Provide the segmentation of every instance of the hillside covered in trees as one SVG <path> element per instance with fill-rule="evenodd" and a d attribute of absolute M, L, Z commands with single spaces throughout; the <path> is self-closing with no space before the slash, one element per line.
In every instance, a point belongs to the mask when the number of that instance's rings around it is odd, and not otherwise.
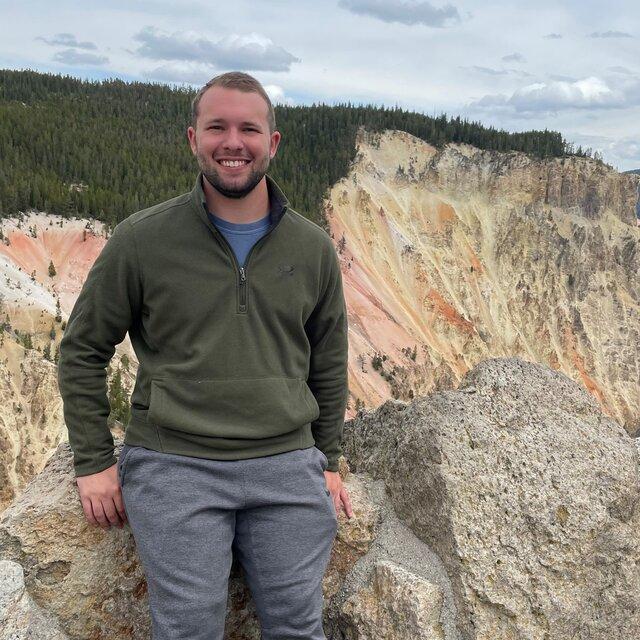
<path fill-rule="evenodd" d="M 112 226 L 133 212 L 190 190 L 198 168 L 185 138 L 190 116 L 190 103 L 196 91 L 148 83 L 127 83 L 121 80 L 83 81 L 71 77 L 27 71 L 0 70 L 0 219 L 32 208 L 66 216 L 94 217 Z M 346 105 L 276 106 L 276 122 L 284 137 L 269 172 L 283 189 L 296 210 L 324 227 L 320 206 L 327 189 L 346 174 L 355 154 L 355 134 L 361 124 L 371 130 L 400 129 L 439 147 L 449 142 L 465 142 L 484 149 L 523 151 L 541 158 L 574 155 L 591 156 L 591 150 L 574 149 L 559 133 L 546 130 L 512 133 L 445 115 L 433 117 L 396 108 Z"/>

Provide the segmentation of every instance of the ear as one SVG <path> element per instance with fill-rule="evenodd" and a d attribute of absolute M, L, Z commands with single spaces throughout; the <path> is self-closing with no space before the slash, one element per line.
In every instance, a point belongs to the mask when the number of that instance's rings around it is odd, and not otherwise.
<path fill-rule="evenodd" d="M 270 147 L 270 159 L 273 159 L 275 157 L 281 138 L 281 133 L 276 130 L 271 134 Z"/>
<path fill-rule="evenodd" d="M 187 137 L 193 154 L 195 155 L 197 154 L 196 133 L 195 129 L 190 125 L 187 129 Z"/>

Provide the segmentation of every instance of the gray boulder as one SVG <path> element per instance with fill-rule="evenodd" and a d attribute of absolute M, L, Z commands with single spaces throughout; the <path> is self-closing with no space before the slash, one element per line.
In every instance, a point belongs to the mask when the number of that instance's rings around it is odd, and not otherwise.
<path fill-rule="evenodd" d="M 394 509 L 401 521 L 440 558 L 452 583 L 458 628 L 464 639 L 600 639 L 640 637 L 640 484 L 637 449 L 633 440 L 621 426 L 604 415 L 594 398 L 574 381 L 546 367 L 516 358 L 499 358 L 482 361 L 464 377 L 457 390 L 434 392 L 409 404 L 390 401 L 346 424 L 344 450 L 352 471 L 383 481 Z"/>

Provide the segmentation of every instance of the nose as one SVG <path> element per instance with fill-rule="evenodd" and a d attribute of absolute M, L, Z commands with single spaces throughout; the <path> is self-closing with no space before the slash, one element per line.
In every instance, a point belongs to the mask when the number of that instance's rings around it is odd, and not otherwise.
<path fill-rule="evenodd" d="M 238 130 L 236 127 L 229 127 L 223 144 L 224 148 L 233 149 L 241 149 L 243 146 L 243 142 Z"/>

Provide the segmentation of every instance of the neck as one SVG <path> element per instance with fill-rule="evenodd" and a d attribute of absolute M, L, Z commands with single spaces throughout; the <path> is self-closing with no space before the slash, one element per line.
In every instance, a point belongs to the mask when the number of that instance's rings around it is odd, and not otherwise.
<path fill-rule="evenodd" d="M 270 208 L 268 191 L 265 177 L 256 185 L 252 191 L 242 198 L 229 198 L 225 196 L 212 186 L 203 175 L 202 184 L 208 210 L 224 220 L 236 223 L 250 223 L 264 218 L 269 212 Z"/>

